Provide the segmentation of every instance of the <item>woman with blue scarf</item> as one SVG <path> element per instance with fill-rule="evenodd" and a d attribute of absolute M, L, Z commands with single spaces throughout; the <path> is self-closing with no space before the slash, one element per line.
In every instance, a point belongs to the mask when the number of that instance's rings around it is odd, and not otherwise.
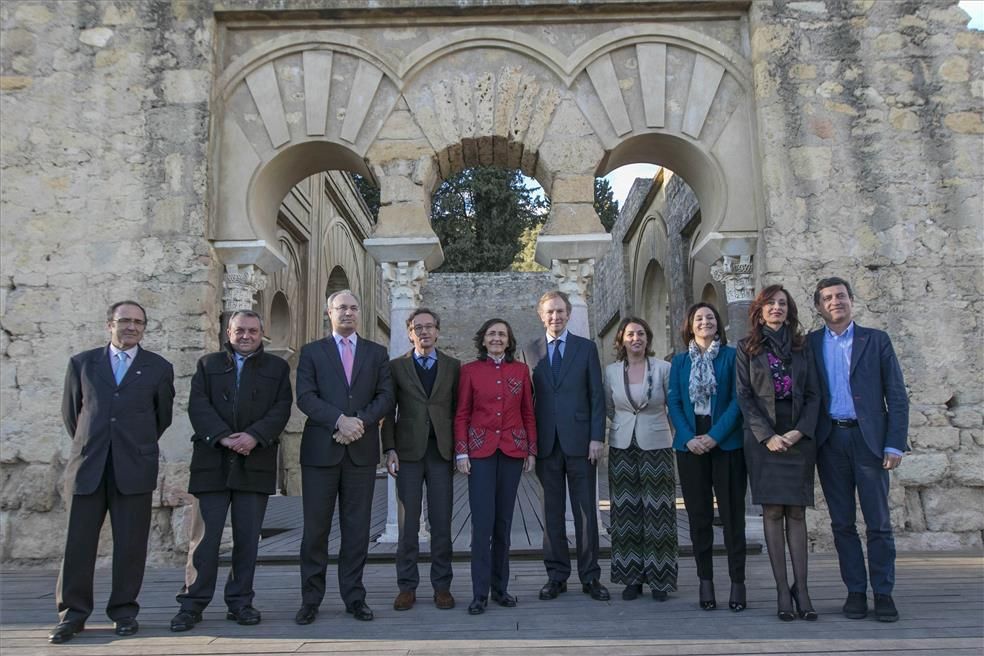
<path fill-rule="evenodd" d="M 743 453 L 742 420 L 735 392 L 735 370 L 736 350 L 729 345 L 717 309 L 707 303 L 697 303 L 689 309 L 681 333 L 687 352 L 677 354 L 672 360 L 667 403 L 670 418 L 675 430 L 673 446 L 685 505 L 689 518 L 690 532 L 699 581 L 699 604 L 704 611 L 716 608 L 713 574 L 713 521 L 715 496 L 722 522 L 731 585 L 729 603 L 731 610 L 738 612 L 746 608 L 745 569 L 746 546 L 745 533 L 745 509 L 746 467 Z"/>

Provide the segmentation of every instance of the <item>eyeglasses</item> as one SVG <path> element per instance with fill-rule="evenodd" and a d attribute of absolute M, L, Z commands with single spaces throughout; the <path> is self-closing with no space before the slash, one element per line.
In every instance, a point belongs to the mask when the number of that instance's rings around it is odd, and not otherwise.
<path fill-rule="evenodd" d="M 412 329 L 416 334 L 420 334 L 426 332 L 432 332 L 438 327 L 434 324 L 416 324 L 418 325 L 413 325 Z"/>
<path fill-rule="evenodd" d="M 146 321 L 142 319 L 120 318 L 116 318 L 112 320 L 116 325 L 125 326 L 145 327 Z"/>

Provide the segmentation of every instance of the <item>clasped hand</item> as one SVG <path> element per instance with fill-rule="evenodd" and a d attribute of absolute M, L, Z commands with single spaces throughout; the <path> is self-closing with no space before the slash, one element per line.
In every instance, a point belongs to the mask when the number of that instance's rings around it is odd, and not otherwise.
<path fill-rule="evenodd" d="M 247 433 L 243 432 L 237 432 L 225 437 L 220 440 L 220 444 L 242 455 L 249 455 L 252 450 L 258 443 L 256 439 Z"/>
<path fill-rule="evenodd" d="M 773 435 L 766 443 L 767 448 L 771 451 L 780 453 L 785 452 L 799 441 L 803 437 L 802 433 L 794 429 L 781 435 L 777 434 Z"/>
<path fill-rule="evenodd" d="M 704 434 L 705 435 L 697 435 L 686 443 L 686 445 L 689 451 L 697 455 L 702 455 L 707 453 L 716 447 L 717 441 L 708 435 Z"/>
<path fill-rule="evenodd" d="M 361 419 L 355 417 L 341 416 L 336 425 L 336 430 L 332 437 L 341 444 L 349 444 L 361 438 L 364 433 L 364 425 Z"/>

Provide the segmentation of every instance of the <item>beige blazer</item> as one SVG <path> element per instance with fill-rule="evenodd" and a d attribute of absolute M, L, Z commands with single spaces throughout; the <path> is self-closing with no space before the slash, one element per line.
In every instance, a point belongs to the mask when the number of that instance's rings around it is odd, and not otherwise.
<path fill-rule="evenodd" d="M 652 373 L 652 386 L 651 397 L 645 407 L 637 413 L 629 401 L 625 388 L 622 362 L 614 362 L 605 368 L 605 385 L 608 407 L 613 413 L 609 433 L 609 446 L 624 449 L 630 446 L 633 433 L 639 447 L 644 450 L 670 448 L 672 444 L 672 437 L 666 411 L 666 400 L 671 363 L 651 357 L 648 362 Z M 644 399 L 635 399 L 637 404 L 641 404 Z"/>

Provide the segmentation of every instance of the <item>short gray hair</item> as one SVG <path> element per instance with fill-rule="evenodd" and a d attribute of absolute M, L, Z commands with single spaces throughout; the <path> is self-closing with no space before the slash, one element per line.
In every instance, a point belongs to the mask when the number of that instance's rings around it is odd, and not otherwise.
<path fill-rule="evenodd" d="M 261 331 L 264 331 L 264 324 L 262 316 L 258 312 L 251 310 L 235 310 L 230 316 L 228 320 L 228 325 L 231 325 L 234 319 L 241 317 L 254 318 L 258 320 L 260 324 Z"/>
<path fill-rule="evenodd" d="M 356 293 L 349 289 L 344 289 L 335 292 L 328 296 L 326 300 L 326 310 L 330 309 L 333 301 L 335 298 L 341 295 L 349 295 L 355 298 L 357 304 L 361 306 L 361 301 L 359 297 Z"/>

